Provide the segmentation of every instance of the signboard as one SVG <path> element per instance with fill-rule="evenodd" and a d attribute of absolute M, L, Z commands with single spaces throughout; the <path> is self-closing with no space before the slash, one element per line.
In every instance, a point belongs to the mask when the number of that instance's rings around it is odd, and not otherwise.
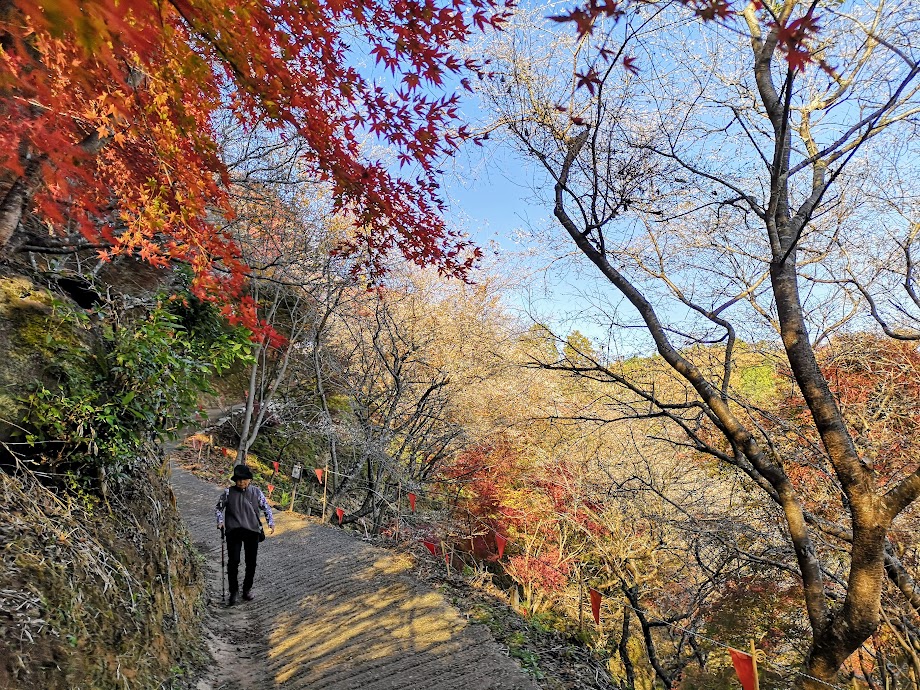
<path fill-rule="evenodd" d="M 298 480 L 301 479 L 302 473 L 302 465 L 296 465 L 292 468 L 291 477 Z"/>

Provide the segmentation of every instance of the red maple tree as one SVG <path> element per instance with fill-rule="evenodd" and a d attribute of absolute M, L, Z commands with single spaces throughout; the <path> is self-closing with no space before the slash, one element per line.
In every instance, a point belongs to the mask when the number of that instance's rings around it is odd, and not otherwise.
<path fill-rule="evenodd" d="M 245 268 L 231 238 L 220 230 L 221 216 L 232 215 L 227 195 L 228 171 L 219 157 L 214 115 L 229 108 L 244 126 L 264 128 L 279 138 L 300 137 L 304 166 L 331 189 L 337 211 L 349 214 L 359 232 L 347 250 L 362 250 L 373 269 L 386 251 L 397 248 L 410 260 L 463 276 L 479 252 L 442 221 L 436 166 L 467 133 L 456 126 L 458 95 L 448 93 L 449 79 L 480 66 L 457 58 L 450 46 L 479 30 L 500 25 L 507 9 L 497 0 L 285 0 L 269 3 L 247 0 L 1 0 L 0 7 L 0 247 L 9 251 L 13 233 L 27 229 L 29 238 L 43 237 L 46 248 L 96 248 L 106 256 L 133 253 L 155 264 L 184 260 L 195 269 L 194 291 L 201 297 L 221 301 L 240 292 Z M 361 145 L 368 137 L 395 150 L 401 170 L 414 170 L 410 177 L 362 154 Z M 368 54 L 387 71 L 389 89 L 353 66 Z"/>

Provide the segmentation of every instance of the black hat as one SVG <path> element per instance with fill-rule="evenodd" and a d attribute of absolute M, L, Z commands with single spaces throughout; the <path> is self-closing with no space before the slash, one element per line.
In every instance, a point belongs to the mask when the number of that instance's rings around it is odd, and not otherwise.
<path fill-rule="evenodd" d="M 235 465 L 231 479 L 233 481 L 244 479 L 253 479 L 253 474 L 249 467 L 243 464 Z"/>

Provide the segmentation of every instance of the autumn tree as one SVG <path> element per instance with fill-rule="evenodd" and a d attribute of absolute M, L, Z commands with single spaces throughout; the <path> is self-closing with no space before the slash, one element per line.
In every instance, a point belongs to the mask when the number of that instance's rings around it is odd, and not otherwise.
<path fill-rule="evenodd" d="M 534 348 L 530 331 L 522 334 L 514 382 L 492 381 L 488 388 L 504 390 L 501 408 L 505 427 L 446 465 L 446 484 L 458 491 L 457 524 L 471 516 L 470 533 L 488 542 L 494 530 L 509 538 L 500 567 L 521 587 L 521 603 L 534 613 L 551 614 L 562 628 L 585 635 L 620 661 L 611 667 L 620 682 L 656 679 L 669 688 L 682 676 L 713 679 L 726 671 L 727 658 L 705 640 L 715 632 L 724 643 L 742 646 L 749 634 L 772 634 L 764 643 L 774 662 L 787 666 L 802 659 L 799 612 L 789 602 L 798 592 L 795 581 L 762 572 L 783 549 L 783 538 L 763 505 L 737 477 L 713 483 L 713 470 L 687 450 L 673 447 L 681 441 L 646 404 L 631 405 L 601 380 L 586 374 L 599 361 L 587 338 L 559 337 L 562 348 Z M 636 358 L 627 365 L 634 379 L 656 382 L 659 392 L 683 396 L 678 381 L 668 381 L 666 365 L 655 358 Z M 586 612 L 588 587 L 603 594 L 603 636 L 597 636 Z M 785 677 L 763 687 L 789 687 Z M 770 620 L 782 621 L 780 635 Z M 744 610 L 753 615 L 739 626 Z M 462 544 L 463 530 L 452 537 Z"/>
<path fill-rule="evenodd" d="M 230 170 L 221 155 L 217 125 L 223 112 L 250 132 L 262 131 L 279 146 L 297 140 L 295 155 L 302 168 L 329 187 L 335 211 L 348 214 L 359 231 L 341 249 L 357 251 L 376 269 L 383 253 L 397 247 L 410 260 L 461 276 L 479 253 L 443 222 L 436 178 L 438 162 L 451 153 L 467 132 L 456 127 L 458 95 L 444 93 L 479 65 L 457 58 L 452 47 L 476 30 L 501 24 L 504 10 L 493 0 L 447 3 L 430 2 L 266 3 L 249 1 L 152 3 L 148 2 L 8 0 L 0 4 L 0 111 L 6 124 L 0 134 L 0 248 L 5 256 L 15 251 L 67 252 L 92 249 L 107 257 L 133 253 L 159 266 L 178 260 L 194 267 L 196 295 L 222 302 L 242 289 L 244 266 L 237 246 L 221 227 L 221 217 L 231 217 Z M 395 164 L 374 157 L 373 142 L 391 148 Z M 357 67 L 365 56 L 376 62 L 387 78 Z"/>
<path fill-rule="evenodd" d="M 258 157 L 261 175 L 247 175 L 231 188 L 236 216 L 224 229 L 232 236 L 248 267 L 248 280 L 238 308 L 250 311 L 249 320 L 263 325 L 263 330 L 255 336 L 247 386 L 240 394 L 243 403 L 236 430 L 238 436 L 237 463 L 243 463 L 266 422 L 292 421 L 303 412 L 288 389 L 304 387 L 303 370 L 311 368 L 331 313 L 342 306 L 340 300 L 346 288 L 354 288 L 355 282 L 350 270 L 355 264 L 333 250 L 351 228 L 344 218 L 334 214 L 326 187 L 297 179 L 296 175 L 264 153 Z M 306 388 L 312 390 L 315 384 L 311 378 Z"/>
<path fill-rule="evenodd" d="M 886 450 L 878 460 L 868 461 L 818 361 L 817 345 L 838 331 L 873 328 L 896 340 L 917 340 L 916 254 L 916 123 L 920 74 L 915 34 L 917 16 L 910 3 L 802 3 L 792 0 L 779 4 L 750 2 L 736 16 L 722 15 L 733 31 L 699 34 L 692 7 L 649 4 L 621 16 L 600 50 L 588 38 L 557 34 L 541 40 L 523 18 L 492 46 L 496 78 L 482 82 L 483 93 L 512 145 L 545 172 L 544 196 L 561 230 L 624 301 L 618 313 L 624 324 L 643 327 L 659 357 L 684 384 L 680 397 L 650 386 L 620 364 L 599 362 L 576 369 L 616 386 L 625 405 L 668 420 L 685 436 L 680 443 L 739 474 L 770 499 L 786 533 L 786 566 L 796 570 L 812 637 L 799 684 L 812 689 L 836 680 L 839 667 L 877 630 L 886 573 L 908 602 L 917 598 L 912 579 L 904 573 L 889 535 L 894 522 L 920 494 L 920 475 L 914 462 L 894 482 L 882 482 L 875 467 L 892 460 Z M 756 408 L 738 389 L 737 353 L 740 340 L 772 342 L 805 402 L 801 425 L 813 428 L 841 520 L 832 522 L 810 510 L 810 488 L 795 481 L 799 456 L 782 452 Z M 846 573 L 832 577 L 835 556 L 821 545 L 830 534 L 846 544 Z M 790 31 L 814 37 L 804 53 L 790 50 Z M 642 69 L 631 58 L 646 58 Z"/>
<path fill-rule="evenodd" d="M 920 436 L 917 432 L 919 398 L 915 383 L 920 357 L 916 344 L 910 341 L 894 341 L 881 334 L 844 334 L 833 338 L 816 349 L 817 361 L 832 390 L 863 460 L 873 471 L 880 487 L 893 487 L 913 472 Z M 900 682 L 915 688 L 920 683 L 914 649 L 920 631 L 917 625 L 917 601 L 908 585 L 915 580 L 918 566 L 914 536 L 918 527 L 918 506 L 914 504 L 905 509 L 889 532 L 886 547 L 886 572 L 889 580 L 883 592 L 881 610 L 882 624 L 869 649 L 860 650 L 860 659 L 877 669 L 881 685 L 885 684 L 885 674 L 901 671 L 905 678 Z M 801 423 L 808 407 L 800 393 L 787 383 L 791 373 L 787 370 L 779 370 L 776 388 L 781 391 L 775 411 L 763 419 L 781 453 L 798 456 L 798 469 L 791 477 L 796 484 L 808 487 L 809 499 L 808 508 L 817 516 L 831 524 L 847 523 L 839 503 L 835 500 L 836 488 L 828 473 L 818 434 L 813 426 Z M 842 533 L 824 535 L 823 549 L 845 563 L 849 544 Z M 856 659 L 850 665 L 867 675 Z M 832 572 L 829 577 L 840 579 L 840 572 Z"/>
<path fill-rule="evenodd" d="M 407 269 L 389 278 L 386 287 L 358 296 L 351 311 L 335 314 L 335 332 L 330 343 L 338 353 L 339 367 L 330 380 L 348 399 L 349 412 L 342 416 L 341 429 L 346 435 L 351 452 L 336 459 L 333 495 L 357 499 L 359 506 L 348 514 L 349 521 L 370 515 L 377 530 L 385 516 L 391 514 L 401 491 L 417 490 L 454 449 L 464 433 L 457 418 L 451 394 L 454 384 L 444 352 L 445 340 L 437 327 L 438 300 L 432 292 L 437 284 Z"/>

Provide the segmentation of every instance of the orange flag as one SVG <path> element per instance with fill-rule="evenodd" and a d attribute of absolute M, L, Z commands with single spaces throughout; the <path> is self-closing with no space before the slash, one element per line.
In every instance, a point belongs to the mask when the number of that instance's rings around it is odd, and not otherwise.
<path fill-rule="evenodd" d="M 275 487 L 271 484 L 268 484 L 267 487 L 269 495 L 270 497 Z"/>
<path fill-rule="evenodd" d="M 417 497 L 415 493 L 409 491 L 408 496 L 409 500 L 410 508 L 412 512 L 415 512 L 416 499 Z"/>
<path fill-rule="evenodd" d="M 432 555 L 436 555 L 436 551 L 437 549 L 436 544 L 430 541 L 426 540 L 422 544 L 430 551 Z"/>
<path fill-rule="evenodd" d="M 496 532 L 495 535 L 495 540 L 498 552 L 499 559 L 501 559 L 503 556 L 504 549 L 507 542 L 506 538 L 500 534 Z"/>
<path fill-rule="evenodd" d="M 338 517 L 340 526 L 343 522 L 344 512 L 345 512 L 342 508 L 338 507 L 336 509 L 336 514 Z"/>
<path fill-rule="evenodd" d="M 273 461 L 273 463 L 274 473 L 278 473 L 280 464 L 279 461 Z"/>
<path fill-rule="evenodd" d="M 320 484 L 322 484 L 323 480 L 323 469 L 317 468 L 314 471 Z"/>
<path fill-rule="evenodd" d="M 731 649 L 730 654 L 734 668 L 744 690 L 755 690 L 755 674 L 752 655 Z"/>
<path fill-rule="evenodd" d="M 589 590 L 592 614 L 597 625 L 599 625 L 600 621 L 600 607 L 602 596 L 600 592 L 593 588 Z"/>

